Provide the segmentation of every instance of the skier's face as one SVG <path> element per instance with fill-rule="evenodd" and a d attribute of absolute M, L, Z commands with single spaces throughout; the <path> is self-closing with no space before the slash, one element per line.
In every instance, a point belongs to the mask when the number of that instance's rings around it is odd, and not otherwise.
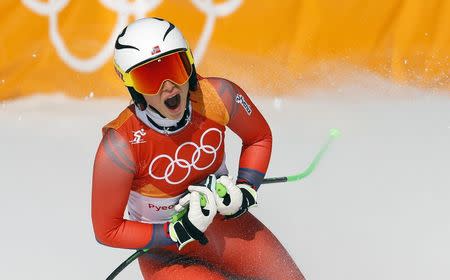
<path fill-rule="evenodd" d="M 187 98 L 189 87 L 189 82 L 184 83 L 186 84 L 178 85 L 168 80 L 164 82 L 159 91 L 157 95 L 143 95 L 148 104 L 153 107 L 157 110 L 165 117 L 172 120 L 177 120 L 181 119 L 184 113 L 186 106 Z"/>

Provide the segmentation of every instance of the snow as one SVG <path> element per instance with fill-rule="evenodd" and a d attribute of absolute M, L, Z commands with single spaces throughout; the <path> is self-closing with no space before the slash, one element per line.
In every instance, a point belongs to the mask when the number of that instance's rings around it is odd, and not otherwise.
<path fill-rule="evenodd" d="M 274 137 L 272 160 L 267 176 L 286 176 L 304 170 L 327 139 L 329 128 L 339 128 L 343 135 L 332 144 L 315 171 L 300 182 L 261 186 L 259 207 L 253 211 L 275 234 L 285 246 L 308 279 L 325 280 L 450 279 L 450 93 L 444 91 L 428 90 L 396 85 L 375 76 L 358 77 L 330 88 L 312 88 L 306 96 L 253 97 L 271 126 Z M 0 172 L 2 227 L 0 234 L 2 279 L 103 279 L 133 252 L 106 247 L 95 242 L 90 219 L 90 196 L 93 159 L 101 136 L 100 129 L 129 103 L 126 99 L 101 99 L 92 95 L 82 101 L 59 94 L 49 96 L 41 95 L 0 103 Z M 240 142 L 234 134 L 227 133 L 228 166 L 235 175 Z M 124 270 L 116 279 L 141 279 L 136 261 Z"/>

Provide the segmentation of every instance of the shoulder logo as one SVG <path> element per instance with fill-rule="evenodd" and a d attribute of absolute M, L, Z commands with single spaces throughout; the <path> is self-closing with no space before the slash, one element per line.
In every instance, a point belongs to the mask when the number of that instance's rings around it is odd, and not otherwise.
<path fill-rule="evenodd" d="M 248 104 L 243 96 L 239 94 L 237 94 L 235 98 L 236 103 L 241 104 L 241 105 L 245 110 L 249 116 L 251 115 L 252 111 L 251 106 Z"/>
<path fill-rule="evenodd" d="M 133 132 L 134 138 L 133 140 L 129 141 L 132 144 L 137 144 L 144 143 L 147 141 L 143 140 L 143 136 L 147 135 L 143 128 L 139 130 Z"/>

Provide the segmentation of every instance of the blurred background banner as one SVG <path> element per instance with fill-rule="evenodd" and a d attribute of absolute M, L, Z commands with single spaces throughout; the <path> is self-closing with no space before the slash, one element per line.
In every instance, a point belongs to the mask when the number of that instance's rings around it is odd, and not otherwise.
<path fill-rule="evenodd" d="M 36 93 L 50 93 L 62 92 L 76 97 L 109 96 L 128 96 L 113 69 L 112 57 L 115 38 L 126 24 L 138 18 L 153 16 L 165 18 L 179 27 L 193 48 L 199 73 L 208 76 L 224 76 L 240 84 L 245 88 L 276 95 L 289 93 L 289 89 L 300 88 L 305 84 L 313 83 L 328 75 L 344 75 L 358 69 L 373 71 L 399 82 L 442 89 L 450 89 L 450 0 L 384 0 L 372 1 L 350 0 L 286 0 L 282 1 L 264 0 L 253 1 L 235 0 L 214 1 L 210 0 L 88 0 L 1 0 L 0 37 L 0 100 L 9 99 Z"/>

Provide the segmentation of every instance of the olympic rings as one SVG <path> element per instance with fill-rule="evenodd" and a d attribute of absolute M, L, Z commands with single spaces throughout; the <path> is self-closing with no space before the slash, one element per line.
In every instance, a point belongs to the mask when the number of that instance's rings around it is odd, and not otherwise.
<path fill-rule="evenodd" d="M 50 41 L 55 48 L 57 54 L 66 65 L 79 72 L 90 73 L 94 72 L 110 61 L 113 51 L 112 47 L 118 35 L 126 24 L 131 16 L 137 19 L 145 17 L 162 4 L 163 0 L 99 0 L 102 5 L 111 10 L 117 13 L 117 20 L 111 33 L 108 39 L 99 52 L 88 58 L 81 58 L 71 53 L 59 30 L 59 13 L 69 4 L 71 0 L 48 0 L 46 4 L 38 0 L 21 0 L 22 4 L 29 9 L 37 14 L 49 17 L 49 35 Z M 230 0 L 217 4 L 212 0 L 191 0 L 196 8 L 208 16 L 194 52 L 196 64 L 199 65 L 209 43 L 213 32 L 215 23 L 218 17 L 224 17 L 230 15 L 241 6 L 243 0 Z"/>
<path fill-rule="evenodd" d="M 215 128 L 210 128 L 203 133 L 200 139 L 200 145 L 193 142 L 186 142 L 178 147 L 173 158 L 167 154 L 163 154 L 159 155 L 153 159 L 149 166 L 149 175 L 155 179 L 160 180 L 165 180 L 169 184 L 174 185 L 179 184 L 183 182 L 188 178 L 191 173 L 192 169 L 200 171 L 208 168 L 213 165 L 217 157 L 217 153 L 222 145 L 223 139 L 222 133 L 219 129 Z M 167 159 L 170 163 L 166 167 L 163 176 L 158 176 L 153 173 L 153 167 L 156 162 L 162 159 Z M 205 137 L 210 133 L 218 133 L 219 137 L 219 142 L 216 147 L 205 143 Z M 192 154 L 190 163 L 188 160 L 180 158 L 182 149 L 187 146 L 192 146 L 195 150 Z M 178 180 L 172 180 L 171 177 L 175 171 L 176 167 L 180 168 L 187 169 L 186 173 L 184 177 Z M 212 161 L 204 166 L 198 166 L 201 156 L 201 152 L 211 155 L 213 155 Z"/>

